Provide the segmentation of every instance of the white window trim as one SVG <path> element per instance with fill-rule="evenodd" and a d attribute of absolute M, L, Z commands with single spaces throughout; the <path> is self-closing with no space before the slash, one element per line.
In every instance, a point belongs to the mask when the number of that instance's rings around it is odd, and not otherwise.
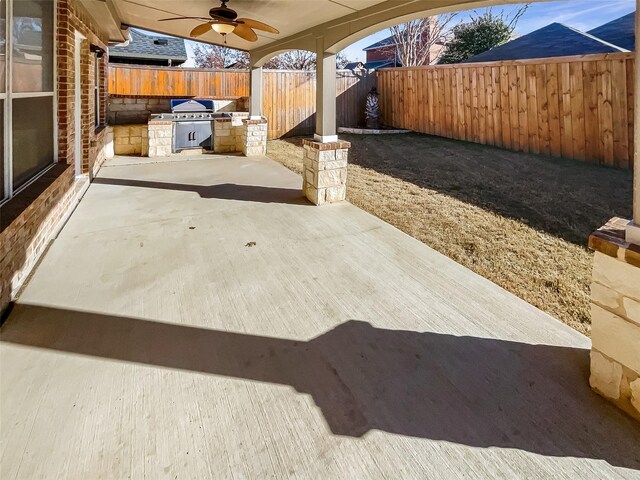
<path fill-rule="evenodd" d="M 101 59 L 97 51 L 94 55 L 94 100 L 94 127 L 99 128 L 102 124 L 100 112 L 101 104 L 100 94 L 101 96 L 100 81 L 102 80 L 101 69 Z"/>
<path fill-rule="evenodd" d="M 24 92 L 12 93 L 11 96 L 13 99 L 30 98 L 47 97 L 54 96 L 54 91 L 48 91 L 46 92 Z"/>
<path fill-rule="evenodd" d="M 5 93 L 0 94 L 0 99 L 4 100 L 4 154 L 4 198 L 0 198 L 0 206 L 7 202 L 30 185 L 40 178 L 58 162 L 58 88 L 57 75 L 58 47 L 57 43 L 58 23 L 57 0 L 53 0 L 53 72 L 53 90 L 44 92 L 22 92 L 12 93 L 13 59 L 13 0 L 6 0 L 6 13 L 5 17 L 6 25 L 5 32 L 6 36 L 5 47 L 6 74 L 5 79 Z M 14 99 L 29 98 L 36 98 L 39 97 L 52 97 L 53 123 L 53 156 L 51 164 L 39 172 L 18 188 L 14 188 L 13 183 L 12 106 Z"/>

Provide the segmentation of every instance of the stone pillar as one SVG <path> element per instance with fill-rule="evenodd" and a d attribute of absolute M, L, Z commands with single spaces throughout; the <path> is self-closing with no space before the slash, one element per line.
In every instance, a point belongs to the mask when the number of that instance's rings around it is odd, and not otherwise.
<path fill-rule="evenodd" d="M 267 136 L 267 120 L 263 118 L 259 119 L 250 119 L 241 120 L 243 124 L 242 135 L 242 153 L 246 156 L 266 156 Z"/>
<path fill-rule="evenodd" d="M 251 66 L 250 73 L 250 107 L 249 105 L 250 117 L 253 120 L 260 120 L 262 117 L 262 97 L 263 71 L 262 67 Z"/>
<path fill-rule="evenodd" d="M 634 137 L 635 141 L 634 156 L 634 172 L 633 195 L 633 221 L 626 228 L 626 241 L 640 245 L 640 141 L 640 10 L 640 0 L 636 0 L 637 6 L 635 20 L 635 46 L 634 89 L 635 106 L 634 121 Z"/>
<path fill-rule="evenodd" d="M 305 139 L 303 143 L 304 150 L 303 167 L 303 193 L 313 204 L 318 205 L 343 201 L 346 197 L 347 166 L 349 142 L 340 141 L 324 143 Z"/>
<path fill-rule="evenodd" d="M 590 386 L 598 393 L 640 421 L 640 246 L 626 242 L 625 233 L 629 220 L 614 218 L 590 236 L 589 245 L 595 252 L 591 290 L 592 342 Z"/>
<path fill-rule="evenodd" d="M 317 39 L 317 47 L 316 51 L 317 57 L 316 88 L 316 127 L 314 140 L 320 142 L 337 142 L 338 138 L 336 134 L 336 55 L 325 51 L 324 48 L 324 38 L 321 37 Z"/>
<path fill-rule="evenodd" d="M 148 122 L 148 137 L 146 149 L 143 147 L 142 156 L 154 157 L 169 156 L 172 154 L 172 132 L 173 124 L 171 121 L 157 120 L 153 120 Z"/>

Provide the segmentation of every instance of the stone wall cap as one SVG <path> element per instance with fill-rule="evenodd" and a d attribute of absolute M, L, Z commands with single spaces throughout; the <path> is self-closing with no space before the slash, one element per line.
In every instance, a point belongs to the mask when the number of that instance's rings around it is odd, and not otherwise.
<path fill-rule="evenodd" d="M 252 125 L 267 124 L 267 119 L 263 117 L 263 118 L 259 120 L 255 120 L 247 119 L 246 118 L 242 119 L 243 124 L 248 125 Z"/>
<path fill-rule="evenodd" d="M 618 217 L 614 217 L 601 227 L 590 235 L 589 240 L 589 248 L 595 251 L 625 262 L 640 268 L 640 246 L 630 243 L 625 240 L 625 228 L 631 221 Z"/>
<path fill-rule="evenodd" d="M 223 117 L 219 118 L 214 118 L 214 121 L 217 122 L 232 122 L 233 120 L 233 118 L 229 117 Z"/>
<path fill-rule="evenodd" d="M 172 123 L 171 121 L 163 120 L 149 120 L 148 124 L 153 125 L 172 125 Z"/>
<path fill-rule="evenodd" d="M 309 147 L 313 149 L 322 150 L 350 149 L 351 145 L 350 142 L 344 141 L 331 142 L 323 143 L 308 139 L 303 139 L 303 145 Z"/>

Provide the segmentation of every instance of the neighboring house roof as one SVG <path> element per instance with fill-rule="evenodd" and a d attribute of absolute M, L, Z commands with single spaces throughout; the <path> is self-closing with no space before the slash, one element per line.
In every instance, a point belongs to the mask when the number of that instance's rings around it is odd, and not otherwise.
<path fill-rule="evenodd" d="M 397 67 L 401 66 L 398 62 L 398 64 L 393 60 L 381 60 L 379 61 L 373 61 L 364 63 L 364 67 L 369 70 L 384 68 Z"/>
<path fill-rule="evenodd" d="M 635 50 L 635 11 L 629 14 L 607 23 L 587 32 L 588 33 L 605 41 L 631 51 Z"/>
<path fill-rule="evenodd" d="M 627 50 L 588 34 L 559 23 L 554 23 L 468 59 L 463 63 L 486 62 L 527 59 L 591 54 L 625 52 Z"/>
<path fill-rule="evenodd" d="M 371 45 L 362 49 L 364 51 L 379 49 L 385 47 L 389 47 L 395 45 L 396 43 L 394 39 L 393 35 L 392 35 Z"/>
<path fill-rule="evenodd" d="M 171 60 L 176 63 L 184 63 L 187 59 L 187 54 L 184 40 L 179 38 L 150 35 L 135 29 L 130 29 L 130 41 L 128 45 L 124 46 L 109 47 L 109 54 L 110 58 L 116 58 L 159 60 Z"/>
<path fill-rule="evenodd" d="M 363 63 L 358 61 L 356 62 L 351 62 L 346 64 L 344 68 L 346 70 L 354 70 L 361 69 L 365 68 Z"/>

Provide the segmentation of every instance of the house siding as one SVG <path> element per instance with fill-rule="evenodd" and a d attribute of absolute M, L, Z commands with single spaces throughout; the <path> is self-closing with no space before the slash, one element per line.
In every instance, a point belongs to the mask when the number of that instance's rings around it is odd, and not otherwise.
<path fill-rule="evenodd" d="M 58 228 L 73 208 L 86 187 L 90 178 L 97 172 L 105 158 L 112 154 L 112 131 L 104 125 L 107 119 L 107 83 L 108 65 L 106 53 L 100 60 L 101 75 L 100 98 L 100 127 L 95 126 L 93 62 L 97 59 L 90 49 L 91 43 L 107 51 L 107 37 L 92 20 L 82 5 L 74 0 L 57 0 L 56 48 L 57 123 L 58 163 L 30 186 L 2 206 L 2 222 L 0 226 L 0 312 L 5 311 L 47 247 Z M 76 30 L 86 37 L 81 46 L 82 104 L 81 114 L 82 146 L 82 172 L 89 175 L 75 178 L 74 125 L 75 81 L 74 55 Z"/>

